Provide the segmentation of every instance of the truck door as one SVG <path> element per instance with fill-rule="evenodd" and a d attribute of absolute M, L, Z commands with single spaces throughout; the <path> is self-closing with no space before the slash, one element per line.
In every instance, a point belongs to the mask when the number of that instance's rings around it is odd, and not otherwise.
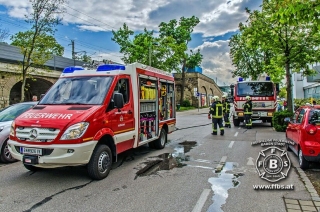
<path fill-rule="evenodd" d="M 129 76 L 121 76 L 118 81 L 114 90 L 113 93 L 120 93 L 123 95 L 124 101 L 124 107 L 118 111 L 118 109 L 111 109 L 110 114 L 111 128 L 115 134 L 126 133 L 124 132 L 134 131 L 134 115 L 133 110 L 134 112 L 133 103 L 133 93 L 131 84 L 131 80 Z M 126 140 L 128 140 L 125 138 L 130 138 L 130 136 L 124 136 L 124 138 L 123 139 L 119 138 L 119 142 Z"/>

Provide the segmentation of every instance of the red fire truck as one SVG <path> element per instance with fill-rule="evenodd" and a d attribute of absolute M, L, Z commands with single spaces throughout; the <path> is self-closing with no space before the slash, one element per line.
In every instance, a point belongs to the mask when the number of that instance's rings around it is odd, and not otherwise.
<path fill-rule="evenodd" d="M 49 90 L 34 108 L 20 115 L 12 124 L 8 144 L 9 150 L 14 158 L 22 161 L 26 169 L 31 170 L 69 166 L 86 165 L 88 173 L 91 178 L 99 180 L 107 177 L 112 165 L 117 159 L 118 154 L 130 149 L 139 147 L 148 143 L 151 148 L 160 149 L 164 148 L 167 141 L 167 135 L 175 130 L 176 119 L 175 108 L 175 94 L 174 90 L 175 84 L 173 76 L 166 72 L 138 63 L 125 66 L 121 65 L 104 64 L 90 70 L 82 67 L 69 67 L 65 68 L 59 79 Z"/>
<path fill-rule="evenodd" d="M 252 101 L 253 108 L 252 121 L 268 122 L 272 124 L 272 118 L 275 111 L 276 113 L 277 99 L 277 94 L 279 90 L 279 85 L 270 81 L 270 77 L 266 77 L 265 80 L 253 81 L 244 81 L 243 78 L 239 78 L 238 82 L 232 86 L 231 94 L 233 97 L 234 106 L 234 110 L 233 120 L 234 126 L 239 126 L 244 120 L 243 105 L 246 101 L 246 96 L 250 96 Z"/>

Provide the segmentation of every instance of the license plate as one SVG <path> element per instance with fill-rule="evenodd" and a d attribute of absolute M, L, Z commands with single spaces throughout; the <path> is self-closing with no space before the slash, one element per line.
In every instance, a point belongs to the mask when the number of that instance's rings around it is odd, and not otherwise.
<path fill-rule="evenodd" d="M 262 123 L 262 120 L 255 120 L 253 121 L 251 122 L 253 123 Z"/>
<path fill-rule="evenodd" d="M 20 147 L 20 152 L 23 154 L 27 154 L 38 155 L 42 155 L 42 149 L 40 149 L 32 148 Z"/>

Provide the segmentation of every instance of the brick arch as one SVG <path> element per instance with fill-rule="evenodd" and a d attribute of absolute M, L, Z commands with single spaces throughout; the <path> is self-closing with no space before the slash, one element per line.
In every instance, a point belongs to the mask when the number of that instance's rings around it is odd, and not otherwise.
<path fill-rule="evenodd" d="M 25 97 L 25 101 L 32 101 L 32 96 L 35 95 L 40 99 L 40 95 L 46 93 L 46 91 L 55 83 L 50 80 L 44 78 L 36 77 L 31 79 L 29 78 L 27 79 L 26 84 Z M 9 104 L 13 104 L 21 101 L 21 89 L 22 83 L 23 82 L 19 81 L 13 85 L 10 91 L 9 98 Z"/>

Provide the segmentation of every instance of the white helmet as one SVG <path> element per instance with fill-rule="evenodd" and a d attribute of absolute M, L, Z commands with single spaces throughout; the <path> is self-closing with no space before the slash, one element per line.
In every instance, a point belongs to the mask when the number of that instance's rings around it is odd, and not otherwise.
<path fill-rule="evenodd" d="M 250 96 L 246 96 L 246 100 L 250 100 L 252 98 Z"/>
<path fill-rule="evenodd" d="M 213 98 L 215 101 L 219 100 L 219 97 L 218 96 L 214 96 Z"/>

